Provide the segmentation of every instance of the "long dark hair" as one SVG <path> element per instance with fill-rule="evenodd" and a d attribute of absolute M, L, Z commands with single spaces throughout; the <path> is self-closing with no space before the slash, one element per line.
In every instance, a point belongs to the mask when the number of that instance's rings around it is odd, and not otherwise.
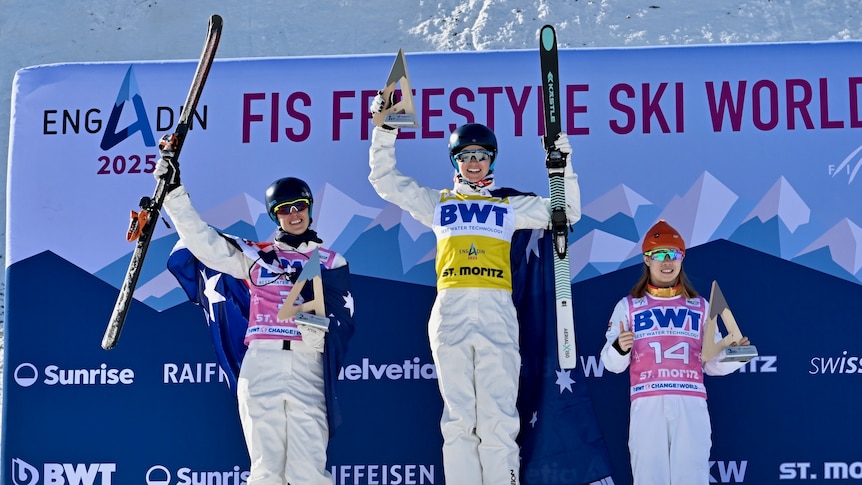
<path fill-rule="evenodd" d="M 637 298 L 645 296 L 647 292 L 647 287 L 649 282 L 650 274 L 649 268 L 645 263 L 643 266 L 643 273 L 636 283 L 630 291 L 630 295 Z M 682 294 L 687 298 L 693 298 L 698 296 L 697 291 L 688 279 L 683 268 L 680 266 L 680 272 L 678 276 L 678 283 L 683 285 Z"/>

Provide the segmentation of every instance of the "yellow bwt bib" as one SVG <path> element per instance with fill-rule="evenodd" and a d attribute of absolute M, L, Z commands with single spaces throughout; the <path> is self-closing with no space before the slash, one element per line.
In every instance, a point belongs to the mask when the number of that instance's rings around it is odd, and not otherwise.
<path fill-rule="evenodd" d="M 461 195 L 445 189 L 435 209 L 433 227 L 437 240 L 437 251 L 436 266 L 438 290 L 449 288 L 487 288 L 512 290 L 510 258 L 511 241 L 514 231 L 514 214 L 507 198 Z"/>

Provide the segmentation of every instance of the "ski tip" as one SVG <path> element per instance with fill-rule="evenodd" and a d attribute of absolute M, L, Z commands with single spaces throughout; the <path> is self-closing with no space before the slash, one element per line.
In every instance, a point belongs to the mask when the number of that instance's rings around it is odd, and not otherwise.
<path fill-rule="evenodd" d="M 213 14 L 210 18 L 210 23 L 211 25 L 220 27 L 223 23 L 223 20 L 221 16 L 217 14 Z"/>
<path fill-rule="evenodd" d="M 549 25 L 542 26 L 540 33 L 540 42 L 542 47 L 545 51 L 549 51 L 553 49 L 556 45 L 556 39 L 555 32 L 553 26 Z"/>

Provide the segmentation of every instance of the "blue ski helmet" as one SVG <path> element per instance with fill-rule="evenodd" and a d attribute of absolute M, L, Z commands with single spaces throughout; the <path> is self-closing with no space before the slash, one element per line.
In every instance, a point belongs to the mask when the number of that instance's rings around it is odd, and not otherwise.
<path fill-rule="evenodd" d="M 303 199 L 307 199 L 309 204 L 309 224 L 312 220 L 313 196 L 309 187 L 303 180 L 292 177 L 278 179 L 267 188 L 265 195 L 265 201 L 268 214 L 271 219 L 278 224 L 278 219 L 276 213 L 277 208 L 285 203 Z"/>
<path fill-rule="evenodd" d="M 460 126 L 451 133 L 448 146 L 450 155 L 450 160 L 454 168 L 458 171 L 458 166 L 455 157 L 456 154 L 463 150 L 466 146 L 473 145 L 479 145 L 491 152 L 491 160 L 490 169 L 493 170 L 497 152 L 497 140 L 495 135 L 489 128 L 484 125 L 476 123 L 471 123 Z"/>

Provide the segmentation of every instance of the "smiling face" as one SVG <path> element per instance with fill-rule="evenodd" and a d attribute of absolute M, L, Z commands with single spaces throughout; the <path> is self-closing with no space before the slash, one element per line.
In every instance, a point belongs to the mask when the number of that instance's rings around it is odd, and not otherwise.
<path fill-rule="evenodd" d="M 456 156 L 457 165 L 462 178 L 472 183 L 478 182 L 486 177 L 490 170 L 491 158 L 487 154 L 487 150 L 483 147 L 479 145 L 468 145 L 460 152 Z"/>
<path fill-rule="evenodd" d="M 661 247 L 650 251 L 643 255 L 644 261 L 649 270 L 650 279 L 649 283 L 654 286 L 664 288 L 675 286 L 679 281 L 679 277 L 684 256 L 684 252 L 672 247 Z"/>
<path fill-rule="evenodd" d="M 282 206 L 276 212 L 276 216 L 278 220 L 280 227 L 286 232 L 293 235 L 301 235 L 308 229 L 310 224 L 309 209 L 309 204 L 304 202 L 292 204 Z"/>

